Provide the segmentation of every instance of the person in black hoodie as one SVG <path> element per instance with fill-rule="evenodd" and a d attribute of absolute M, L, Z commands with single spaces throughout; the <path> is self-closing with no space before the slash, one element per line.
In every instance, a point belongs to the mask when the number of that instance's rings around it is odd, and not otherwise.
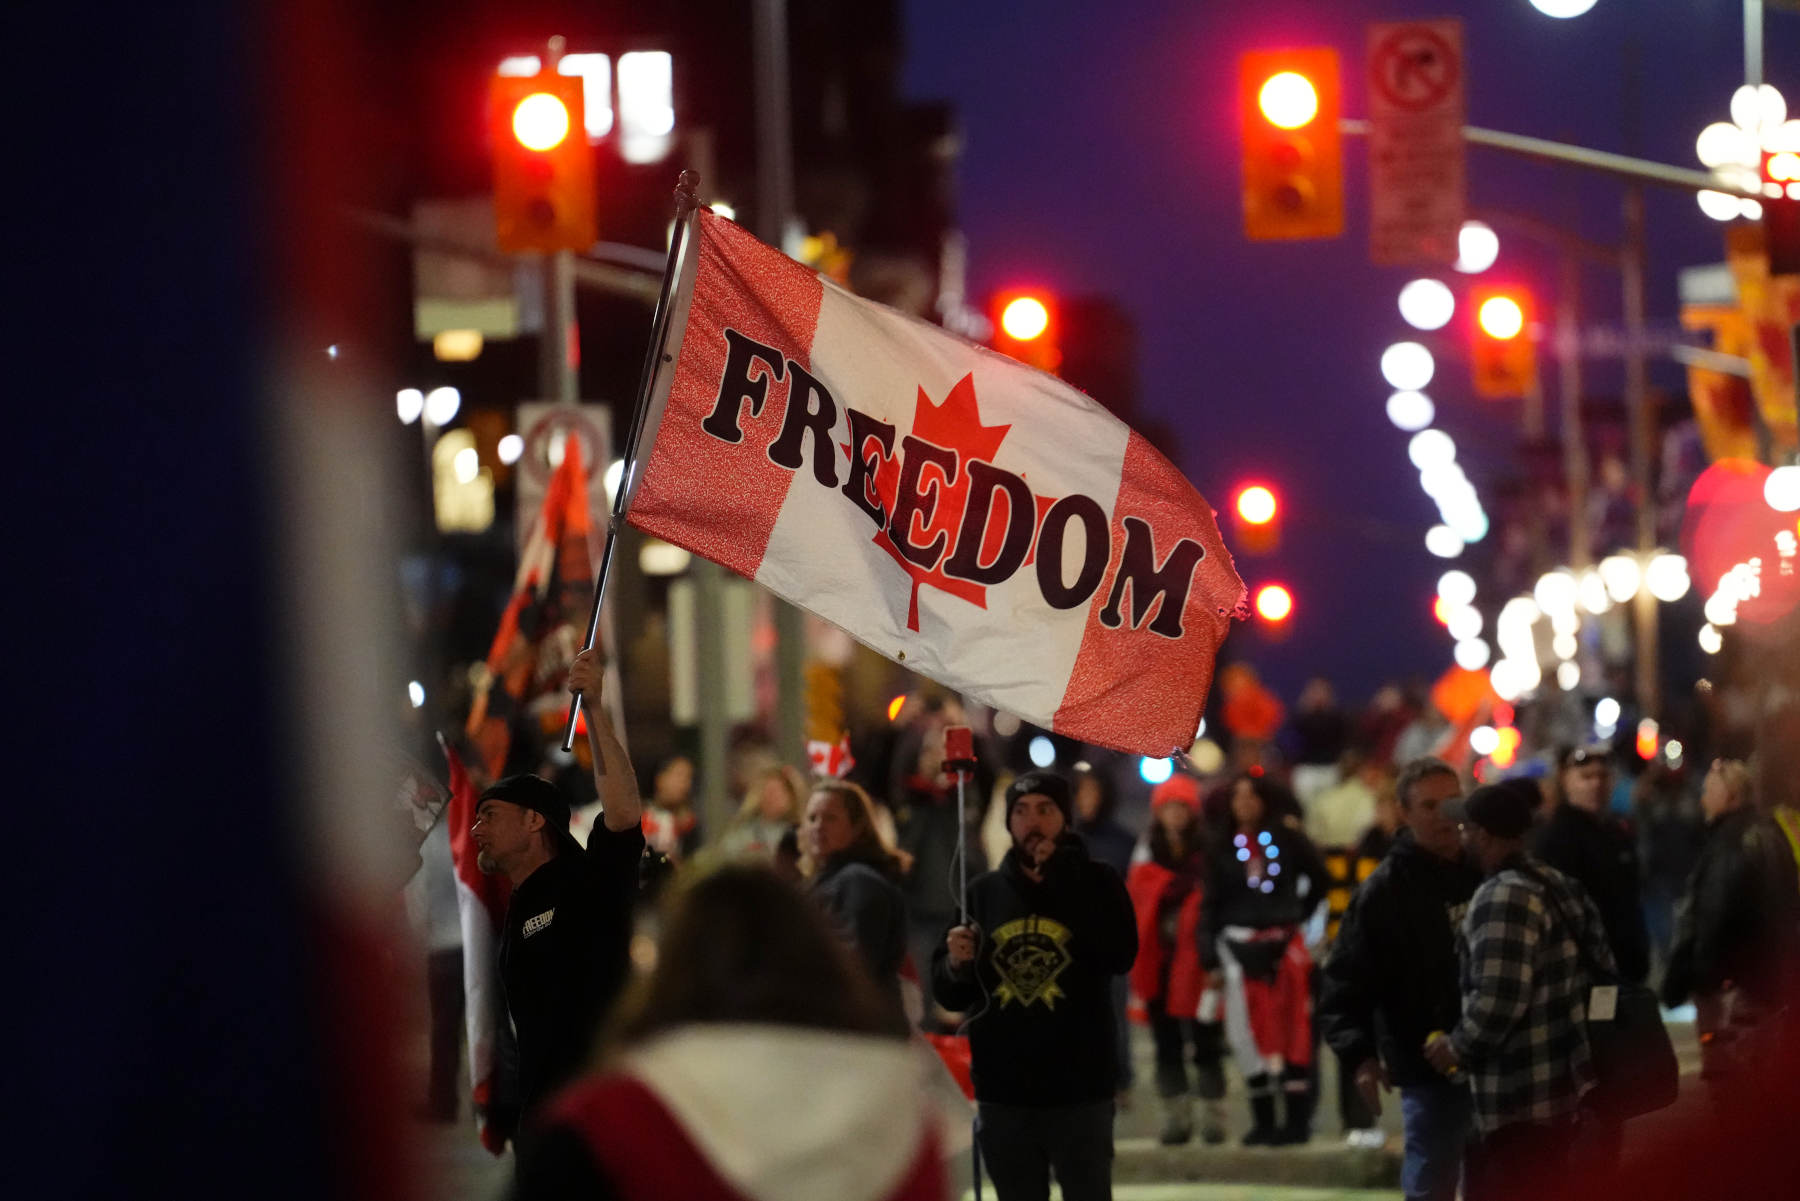
<path fill-rule="evenodd" d="M 1646 979 L 1649 968 L 1649 937 L 1642 904 L 1642 886 L 1636 840 L 1628 825 L 1607 811 L 1613 782 L 1609 753 L 1605 747 L 1576 747 L 1563 755 L 1559 770 L 1561 802 L 1537 833 L 1533 850 L 1539 859 L 1579 882 L 1586 889 L 1602 916 L 1609 946 L 1622 978 L 1638 984 Z"/>
<path fill-rule="evenodd" d="M 1202 964 L 1210 976 L 1223 982 L 1225 1034 L 1249 1092 L 1253 1121 L 1245 1146 L 1297 1144 L 1308 1141 L 1315 1094 L 1312 1081 L 1311 958 L 1302 929 L 1326 901 L 1326 874 L 1320 857 L 1301 829 L 1298 804 L 1291 792 L 1260 775 L 1244 774 L 1229 785 L 1229 824 L 1215 832 L 1205 885 L 1198 938 Z M 1276 1124 L 1277 1079 L 1285 1100 L 1285 1125 Z"/>
<path fill-rule="evenodd" d="M 1117 872 L 1089 857 L 1073 827 L 1070 785 L 1057 773 L 1033 770 L 1016 777 L 1004 794 L 1012 846 L 998 868 L 970 882 L 967 901 L 968 922 L 951 928 L 932 956 L 932 987 L 940 1005 L 967 1013 L 980 1147 L 1000 1201 L 1046 1201 L 1052 1171 L 1067 1201 L 1110 1199 L 1116 1053 L 1110 981 L 1129 970 L 1137 953 L 1137 932 L 1131 903 Z"/>
<path fill-rule="evenodd" d="M 1408 1199 L 1453 1201 L 1474 1122 L 1468 1088 L 1446 1079 L 1426 1062 L 1422 1049 L 1431 1032 L 1453 1030 L 1461 1012 L 1455 933 L 1481 876 L 1464 854 L 1457 824 L 1447 810 L 1461 795 L 1461 780 L 1441 759 L 1421 758 L 1406 765 L 1396 785 L 1404 827 L 1377 868 L 1355 893 L 1323 970 L 1325 979 L 1318 1016 L 1321 1032 L 1374 1115 L 1379 1115 L 1381 1089 L 1398 1087 L 1405 1129 L 1401 1189 Z"/>

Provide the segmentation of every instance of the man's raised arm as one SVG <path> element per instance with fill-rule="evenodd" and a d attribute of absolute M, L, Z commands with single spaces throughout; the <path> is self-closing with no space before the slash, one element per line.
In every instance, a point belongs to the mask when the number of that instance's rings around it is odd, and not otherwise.
<path fill-rule="evenodd" d="M 641 823 L 642 805 L 634 772 L 628 757 L 615 732 L 603 700 L 604 663 L 599 651 L 582 650 L 576 657 L 570 669 L 568 686 L 571 692 L 580 692 L 597 791 L 603 806 L 603 822 L 607 829 L 618 832 L 637 827 Z"/>

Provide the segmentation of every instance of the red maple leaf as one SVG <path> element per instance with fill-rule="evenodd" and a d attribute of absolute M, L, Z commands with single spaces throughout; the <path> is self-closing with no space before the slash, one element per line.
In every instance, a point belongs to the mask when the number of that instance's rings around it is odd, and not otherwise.
<path fill-rule="evenodd" d="M 945 553 L 934 568 L 923 568 L 903 557 L 885 527 L 872 538 L 912 578 L 907 628 L 918 631 L 918 602 L 920 586 L 930 586 L 985 609 L 985 586 L 948 576 L 942 566 L 956 550 L 956 541 L 968 502 L 969 479 L 966 465 L 972 458 L 992 462 L 1011 425 L 983 426 L 971 374 L 966 376 L 952 388 L 941 404 L 934 404 L 921 387 L 918 391 L 911 434 L 918 439 L 958 452 L 956 480 L 946 486 L 939 472 L 929 469 L 923 484 L 936 489 L 937 499 L 930 523 L 919 529 L 915 519 L 914 543 L 931 543 L 941 532 L 947 539 Z M 893 513 L 901 470 L 901 456 L 898 452 L 880 463 L 874 473 L 874 487 L 886 512 Z M 983 534 L 982 562 L 992 562 L 1003 541 L 1007 523 L 993 519 L 999 514 L 992 512 Z M 1052 501 L 1037 496 L 1032 552 L 1025 558 L 1028 564 L 1035 551 L 1035 528 Z"/>

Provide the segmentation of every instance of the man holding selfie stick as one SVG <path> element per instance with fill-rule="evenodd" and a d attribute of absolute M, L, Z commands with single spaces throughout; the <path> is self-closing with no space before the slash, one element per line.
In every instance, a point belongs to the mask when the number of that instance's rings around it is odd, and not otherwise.
<path fill-rule="evenodd" d="M 997 870 L 980 875 L 966 888 L 962 917 L 933 953 L 933 995 L 948 1009 L 966 1012 L 978 1116 L 978 1145 L 1000 1201 L 1045 1201 L 1053 1172 L 1067 1201 L 1110 1199 L 1116 1053 L 1110 979 L 1129 970 L 1137 951 L 1136 925 L 1128 895 L 1115 870 L 1090 858 L 1073 828 L 1070 783 L 1052 771 L 1028 771 L 1005 790 L 1008 828 L 1013 845 Z"/>

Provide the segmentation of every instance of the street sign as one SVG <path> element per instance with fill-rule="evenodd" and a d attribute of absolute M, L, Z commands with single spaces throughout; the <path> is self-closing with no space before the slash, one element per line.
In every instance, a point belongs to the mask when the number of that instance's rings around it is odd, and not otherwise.
<path fill-rule="evenodd" d="M 1466 193 L 1463 128 L 1465 118 L 1464 75 L 1461 24 L 1455 19 L 1372 24 L 1367 34 L 1367 70 L 1370 122 L 1371 258 L 1378 265 L 1450 265 L 1457 257 L 1459 232 L 1465 217 Z"/>
<path fill-rule="evenodd" d="M 525 444 L 515 470 L 515 543 L 521 553 L 540 509 L 549 480 L 561 458 L 562 440 L 572 436 L 578 438 L 586 480 L 588 505 L 591 520 L 590 555 L 596 564 L 612 509 L 603 480 L 611 458 L 609 409 L 605 404 L 585 403 L 576 406 L 535 400 L 518 405 L 516 427 Z"/>

